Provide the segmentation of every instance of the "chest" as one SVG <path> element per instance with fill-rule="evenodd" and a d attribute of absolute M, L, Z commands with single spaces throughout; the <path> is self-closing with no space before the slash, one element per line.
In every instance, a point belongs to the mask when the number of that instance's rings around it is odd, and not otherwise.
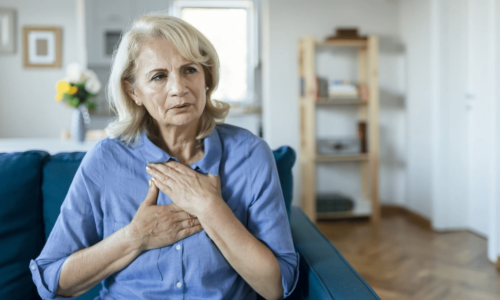
<path fill-rule="evenodd" d="M 136 159 L 131 163 L 120 165 L 106 172 L 105 176 L 104 191 L 102 200 L 103 214 L 103 224 L 110 223 L 128 224 L 133 218 L 139 206 L 144 200 L 148 192 L 148 181 L 152 176 L 145 171 L 145 164 L 141 159 Z M 219 171 L 219 176 L 221 176 L 221 191 L 222 197 L 238 219 L 246 226 L 247 222 L 247 212 L 252 199 L 251 183 L 248 179 L 247 172 L 244 166 L 240 164 L 225 163 L 221 160 Z M 157 201 L 157 205 L 167 205 L 172 204 L 171 198 L 160 190 Z M 201 174 L 205 173 L 201 170 L 195 170 Z M 110 230 L 104 230 L 106 234 Z"/>

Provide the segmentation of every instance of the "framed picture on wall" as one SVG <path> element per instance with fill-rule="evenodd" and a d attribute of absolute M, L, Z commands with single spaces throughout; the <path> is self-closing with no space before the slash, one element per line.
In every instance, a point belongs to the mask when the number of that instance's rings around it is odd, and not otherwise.
<path fill-rule="evenodd" d="M 61 50 L 61 27 L 24 26 L 23 29 L 23 65 L 27 68 L 60 68 L 61 66 L 62 55 Z"/>
<path fill-rule="evenodd" d="M 11 9 L 0 8 L 0 54 L 6 54 L 15 53 L 15 10 Z"/>

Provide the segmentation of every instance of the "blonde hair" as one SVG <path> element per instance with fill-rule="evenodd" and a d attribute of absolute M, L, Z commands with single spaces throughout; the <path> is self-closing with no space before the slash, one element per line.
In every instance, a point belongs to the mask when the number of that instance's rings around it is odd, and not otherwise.
<path fill-rule="evenodd" d="M 145 107 L 136 105 L 133 100 L 127 93 L 127 84 L 134 86 L 135 82 L 138 63 L 137 59 L 143 43 L 149 38 L 160 38 L 169 40 L 186 59 L 202 65 L 205 75 L 205 82 L 208 89 L 206 93 L 206 106 L 200 118 L 200 124 L 196 138 L 199 141 L 210 134 L 217 124 L 223 123 L 230 109 L 229 103 L 211 99 L 211 95 L 217 87 L 219 80 L 219 60 L 215 48 L 205 36 L 190 24 L 178 18 L 161 13 L 151 13 L 142 16 L 135 20 L 127 31 L 123 34 L 119 45 L 113 55 L 113 60 L 110 77 L 107 87 L 108 101 L 113 112 L 117 115 L 107 126 L 105 130 L 109 138 L 118 138 L 127 144 L 136 144 L 143 129 L 145 129 L 149 136 L 154 138 L 159 136 L 159 132 L 153 118 L 147 111 Z"/>

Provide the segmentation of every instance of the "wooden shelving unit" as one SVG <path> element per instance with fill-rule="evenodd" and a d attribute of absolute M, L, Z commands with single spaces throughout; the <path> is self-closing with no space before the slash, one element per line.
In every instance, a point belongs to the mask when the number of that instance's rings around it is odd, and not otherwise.
<path fill-rule="evenodd" d="M 299 41 L 299 77 L 304 80 L 304 93 L 300 96 L 301 148 L 300 159 L 302 188 L 301 207 L 309 218 L 314 222 L 319 219 L 328 219 L 362 217 L 369 217 L 374 222 L 380 222 L 380 211 L 378 195 L 378 146 L 379 142 L 378 119 L 379 101 L 378 78 L 378 40 L 376 36 L 368 36 L 366 40 L 339 40 L 324 42 L 319 42 L 312 36 L 307 36 Z M 358 69 L 358 83 L 368 85 L 369 101 L 362 101 L 358 99 L 339 99 L 317 98 L 315 85 L 316 75 L 315 64 L 317 47 L 353 47 L 357 49 Z M 362 153 L 350 155 L 317 155 L 316 127 L 316 110 L 326 106 L 334 107 L 339 106 L 353 106 L 358 109 L 358 119 L 352 121 L 364 120 L 368 125 L 368 153 Z M 324 212 L 318 213 L 316 209 L 316 165 L 320 163 L 338 163 L 347 161 L 361 163 L 361 172 L 360 177 L 362 190 L 359 196 L 353 195 L 355 206 L 352 212 Z"/>

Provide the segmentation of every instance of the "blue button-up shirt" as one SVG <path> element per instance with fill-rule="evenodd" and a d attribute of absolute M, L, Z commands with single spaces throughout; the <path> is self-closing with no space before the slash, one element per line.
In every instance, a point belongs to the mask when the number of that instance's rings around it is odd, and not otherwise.
<path fill-rule="evenodd" d="M 128 145 L 117 139 L 104 138 L 86 153 L 75 175 L 54 227 L 39 257 L 31 261 L 29 266 L 39 293 L 43 299 L 68 299 L 56 295 L 61 268 L 66 258 L 76 251 L 92 246 L 131 222 L 138 208 L 148 192 L 148 180 L 152 177 L 145 170 L 147 162 L 154 163 L 177 160 L 151 142 L 143 130 L 136 145 Z M 267 143 L 247 130 L 236 126 L 221 123 L 203 140 L 205 156 L 189 167 L 204 174 L 210 173 L 221 177 L 222 197 L 242 224 L 258 239 L 270 248 L 279 262 L 285 298 L 293 291 L 298 279 L 298 254 L 295 252 L 274 156 Z M 103 280 L 99 299 L 256 299 L 256 293 L 230 265 L 204 230 L 166 247 L 144 251 L 126 267 Z M 156 205 L 172 204 L 171 198 L 160 191 Z"/>

